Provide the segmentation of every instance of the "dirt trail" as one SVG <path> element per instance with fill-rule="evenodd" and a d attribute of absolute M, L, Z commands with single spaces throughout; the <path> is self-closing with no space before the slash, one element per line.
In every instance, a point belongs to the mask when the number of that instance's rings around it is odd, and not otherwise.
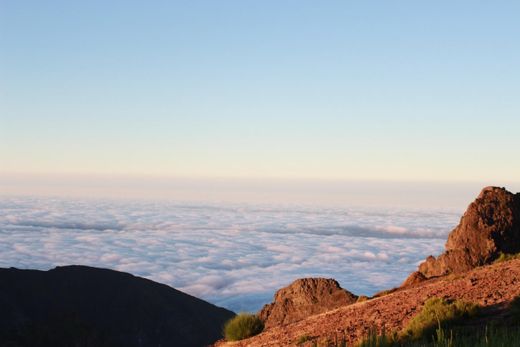
<path fill-rule="evenodd" d="M 467 300 L 491 309 L 502 306 L 520 294 L 520 259 L 478 268 L 464 274 L 454 275 L 429 280 L 413 287 L 400 290 L 382 297 L 340 308 L 321 314 L 309 317 L 305 320 L 283 326 L 273 327 L 254 337 L 237 342 L 229 342 L 219 341 L 214 345 L 219 347 L 230 346 L 236 347 L 249 346 L 295 346 L 298 339 L 303 335 L 315 337 L 320 341 L 340 339 L 345 338 L 349 344 L 358 340 L 366 334 L 368 330 L 374 328 L 390 331 L 401 330 L 414 315 L 419 311 L 426 300 L 431 297 L 438 297 Z"/>

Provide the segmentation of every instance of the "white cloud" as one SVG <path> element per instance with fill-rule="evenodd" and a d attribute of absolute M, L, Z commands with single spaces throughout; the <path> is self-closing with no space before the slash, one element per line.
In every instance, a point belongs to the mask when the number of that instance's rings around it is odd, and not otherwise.
<path fill-rule="evenodd" d="M 297 206 L 278 208 L 268 208 L 264 206 L 168 203 L 61 200 L 37 198 L 2 198 L 0 202 L 0 267 L 10 267 L 48 269 L 58 265 L 79 264 L 110 268 L 149 278 L 235 310 L 257 310 L 263 304 L 271 300 L 274 291 L 300 277 L 315 276 L 336 278 L 345 288 L 357 294 L 369 294 L 399 284 L 424 256 L 441 252 L 447 234 L 458 221 L 458 215 L 449 211 L 350 209 L 320 209 Z"/>

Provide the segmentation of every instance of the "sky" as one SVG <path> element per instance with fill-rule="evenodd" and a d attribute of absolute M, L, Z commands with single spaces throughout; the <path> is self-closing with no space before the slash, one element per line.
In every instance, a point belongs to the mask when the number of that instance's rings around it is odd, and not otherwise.
<path fill-rule="evenodd" d="M 166 179 L 319 181 L 474 182 L 500 185 L 520 181 L 520 162 L 517 158 L 520 146 L 520 40 L 519 1 L 181 1 L 36 1 L 0 0 L 0 185 L 10 193 L 21 192 L 43 180 L 54 180 L 54 185 L 45 185 L 48 192 L 64 179 L 89 183 L 124 177 L 134 180 Z M 17 187 L 13 182 L 26 180 Z"/>

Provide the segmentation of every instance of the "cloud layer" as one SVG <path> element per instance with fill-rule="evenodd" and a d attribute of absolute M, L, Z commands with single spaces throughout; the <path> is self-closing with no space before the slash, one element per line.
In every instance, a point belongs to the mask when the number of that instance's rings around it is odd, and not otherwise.
<path fill-rule="evenodd" d="M 369 294 L 399 284 L 427 255 L 440 253 L 448 233 L 458 220 L 458 214 L 450 211 L 343 208 L 316 208 L 297 206 L 279 206 L 273 207 L 231 204 L 195 204 L 52 199 L 40 198 L 1 198 L 0 203 L 0 267 L 9 267 L 49 269 L 59 265 L 80 264 L 116 269 L 164 283 L 191 294 L 236 311 L 244 310 L 255 311 L 270 300 L 275 290 L 300 277 L 309 276 L 334 277 L 345 288 L 357 294 Z"/>

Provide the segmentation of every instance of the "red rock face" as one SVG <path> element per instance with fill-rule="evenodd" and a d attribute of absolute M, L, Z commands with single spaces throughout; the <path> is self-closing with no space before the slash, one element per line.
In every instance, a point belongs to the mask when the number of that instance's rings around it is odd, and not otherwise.
<path fill-rule="evenodd" d="M 418 271 L 426 278 L 445 275 L 451 273 L 459 273 L 468 271 L 478 266 L 492 263 L 498 256 L 500 252 L 507 253 L 520 253 L 520 193 L 513 194 L 505 189 L 497 187 L 485 187 L 475 201 L 469 205 L 458 226 L 450 233 L 446 246 L 446 251 L 437 258 L 430 256 L 419 267 Z"/>
<path fill-rule="evenodd" d="M 264 321 L 266 328 L 274 326 L 292 323 L 306 318 L 311 315 L 317 314 L 356 302 L 357 296 L 343 289 L 339 286 L 338 282 L 333 279 L 317 278 L 305 278 L 297 280 L 290 285 L 277 291 L 274 297 L 274 302 L 270 304 L 265 305 L 259 313 L 259 317 Z"/>

